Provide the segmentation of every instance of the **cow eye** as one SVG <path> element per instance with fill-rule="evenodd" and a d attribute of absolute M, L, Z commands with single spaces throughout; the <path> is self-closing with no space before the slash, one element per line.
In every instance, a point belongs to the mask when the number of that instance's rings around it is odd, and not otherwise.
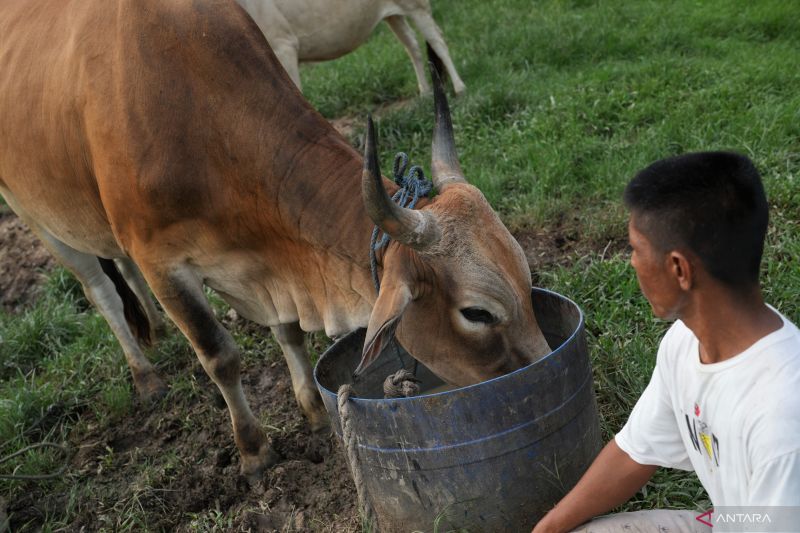
<path fill-rule="evenodd" d="M 468 321 L 487 324 L 493 324 L 497 322 L 496 316 L 484 309 L 476 307 L 470 307 L 459 310 Z"/>

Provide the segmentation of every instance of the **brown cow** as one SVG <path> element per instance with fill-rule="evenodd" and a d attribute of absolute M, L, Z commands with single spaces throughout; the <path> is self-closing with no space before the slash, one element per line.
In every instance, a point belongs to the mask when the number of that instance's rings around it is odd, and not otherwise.
<path fill-rule="evenodd" d="M 311 375 L 301 332 L 323 329 L 332 336 L 368 325 L 365 364 L 395 331 L 402 345 L 447 381 L 462 386 L 516 369 L 549 351 L 533 314 L 529 294 L 531 278 L 524 254 L 479 191 L 464 180 L 455 155 L 449 116 L 441 87 L 437 87 L 437 125 L 434 137 L 433 177 L 440 194 L 418 210 L 401 209 L 389 201 L 385 187 L 394 192 L 396 186 L 380 177 L 373 151 L 365 162 L 303 98 L 279 64 L 257 26 L 233 0 L 0 0 L 0 193 L 51 250 L 78 278 L 122 345 L 138 390 L 144 397 L 165 389 L 137 343 L 137 315 L 133 299 L 111 258 L 121 266 L 152 322 L 160 320 L 147 295 L 147 285 L 193 346 L 200 361 L 227 401 L 244 474 L 257 474 L 271 461 L 272 451 L 245 398 L 240 382 L 238 350 L 231 336 L 216 319 L 204 295 L 203 285 L 213 288 L 243 316 L 273 328 L 288 363 L 297 400 L 315 428 L 327 421 Z M 377 295 L 370 280 L 368 249 L 373 221 L 395 238 L 381 256 L 383 286 Z"/>

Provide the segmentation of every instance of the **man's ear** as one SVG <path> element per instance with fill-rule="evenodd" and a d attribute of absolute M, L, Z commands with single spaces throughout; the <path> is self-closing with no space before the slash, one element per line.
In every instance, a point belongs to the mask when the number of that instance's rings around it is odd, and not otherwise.
<path fill-rule="evenodd" d="M 410 286 L 403 281 L 395 285 L 385 285 L 381 287 L 380 293 L 372 312 L 370 318 L 360 364 L 356 370 L 355 375 L 361 374 L 378 356 L 394 337 L 394 333 L 407 306 L 412 301 L 412 292 Z"/>
<path fill-rule="evenodd" d="M 694 265 L 684 253 L 676 250 L 670 252 L 669 259 L 670 268 L 681 289 L 687 291 L 693 287 L 695 282 L 695 274 Z"/>

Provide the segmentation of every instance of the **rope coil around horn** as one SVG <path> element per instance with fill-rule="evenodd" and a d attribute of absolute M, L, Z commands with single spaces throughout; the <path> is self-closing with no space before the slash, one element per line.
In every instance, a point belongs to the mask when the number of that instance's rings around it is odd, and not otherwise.
<path fill-rule="evenodd" d="M 413 165 L 409 168 L 409 157 L 405 152 L 398 152 L 394 158 L 393 173 L 394 182 L 401 188 L 390 199 L 403 208 L 414 209 L 420 197 L 428 197 L 433 187 L 433 183 L 426 178 L 421 167 Z M 370 245 L 370 263 L 373 282 L 378 293 L 380 289 L 380 281 L 378 275 L 376 252 L 388 244 L 391 238 L 387 233 L 381 231 L 379 227 L 375 225 L 372 234 Z"/>

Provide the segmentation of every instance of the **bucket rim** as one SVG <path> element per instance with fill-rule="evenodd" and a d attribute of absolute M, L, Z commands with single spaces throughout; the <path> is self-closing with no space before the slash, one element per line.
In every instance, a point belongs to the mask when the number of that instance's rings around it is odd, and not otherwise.
<path fill-rule="evenodd" d="M 548 294 L 564 300 L 578 311 L 579 318 L 577 324 L 569 336 L 556 348 L 538 360 L 509 373 L 477 383 L 445 391 L 429 394 L 422 394 L 410 397 L 390 398 L 364 398 L 351 396 L 349 400 L 366 405 L 381 402 L 401 402 L 414 401 L 456 393 L 462 393 L 478 387 L 491 386 L 524 372 L 529 371 L 534 367 L 543 364 L 547 360 L 556 356 L 568 346 L 585 326 L 585 316 L 582 309 L 571 298 L 549 289 L 531 286 L 531 294 L 540 293 Z M 313 376 L 318 389 L 335 398 L 337 393 L 320 384 L 318 377 L 318 368 L 322 358 L 321 356 L 314 367 Z M 346 335 L 352 335 L 352 331 Z"/>

